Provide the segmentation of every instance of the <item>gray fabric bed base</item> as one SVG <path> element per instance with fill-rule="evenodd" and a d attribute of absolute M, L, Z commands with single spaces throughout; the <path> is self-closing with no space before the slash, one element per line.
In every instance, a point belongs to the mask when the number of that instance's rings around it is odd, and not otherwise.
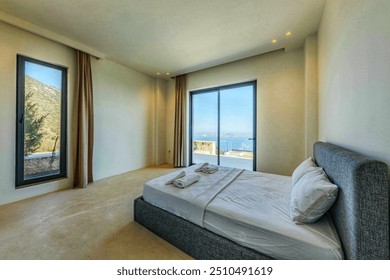
<path fill-rule="evenodd" d="M 150 204 L 144 201 L 141 196 L 134 201 L 134 220 L 183 251 L 196 259 L 211 260 L 217 259 L 236 260 L 269 260 L 270 258 L 251 249 L 247 248 L 198 226 L 188 221 Z"/>
<path fill-rule="evenodd" d="M 339 186 L 339 195 L 330 212 L 342 244 L 346 259 L 372 259 L 376 260 L 389 259 L 389 189 L 388 166 L 384 163 L 344 149 L 329 143 L 317 142 L 314 146 L 314 156 L 316 163 L 324 169 L 331 181 Z M 197 259 L 270 259 L 269 257 L 235 243 L 150 204 L 146 202 L 141 198 L 137 198 L 134 203 L 134 219 L 139 223 L 193 257 Z"/>

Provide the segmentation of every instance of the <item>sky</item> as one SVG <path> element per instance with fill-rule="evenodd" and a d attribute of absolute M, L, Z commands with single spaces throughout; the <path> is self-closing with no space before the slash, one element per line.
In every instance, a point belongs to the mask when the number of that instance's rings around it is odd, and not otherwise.
<path fill-rule="evenodd" d="M 252 135 L 253 125 L 253 88 L 251 85 L 238 88 L 220 90 L 220 127 L 221 136 L 227 133 L 236 133 Z M 217 131 L 218 115 L 218 91 L 209 92 L 193 95 L 193 133 L 196 134 L 212 134 L 216 135 Z"/>
<path fill-rule="evenodd" d="M 62 78 L 61 71 L 57 69 L 52 68 L 38 64 L 26 61 L 25 64 L 25 75 L 27 75 L 45 84 L 61 89 L 61 82 Z"/>

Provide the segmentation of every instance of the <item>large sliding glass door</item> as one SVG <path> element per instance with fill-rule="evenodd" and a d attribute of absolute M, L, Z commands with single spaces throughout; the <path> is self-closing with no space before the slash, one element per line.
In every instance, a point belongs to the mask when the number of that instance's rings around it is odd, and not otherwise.
<path fill-rule="evenodd" d="M 190 138 L 191 143 L 190 158 L 191 164 L 203 162 L 238 168 L 243 168 L 249 170 L 255 170 L 256 141 L 256 81 L 234 85 L 198 91 L 191 92 L 191 110 L 190 115 L 191 119 Z"/>
<path fill-rule="evenodd" d="M 218 91 L 213 90 L 203 93 L 193 94 L 191 99 L 192 101 L 192 135 L 193 139 L 192 144 L 192 163 L 207 162 L 211 164 L 218 164 L 217 150 L 218 142 Z"/>

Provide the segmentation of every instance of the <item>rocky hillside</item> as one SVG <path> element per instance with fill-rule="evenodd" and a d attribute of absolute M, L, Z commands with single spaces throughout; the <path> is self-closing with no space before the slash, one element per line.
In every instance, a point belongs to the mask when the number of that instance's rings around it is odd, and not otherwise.
<path fill-rule="evenodd" d="M 55 150 L 59 152 L 60 134 L 60 125 L 61 103 L 61 94 L 60 90 L 54 87 L 44 84 L 37 80 L 29 76 L 25 76 L 25 94 L 26 96 L 31 93 L 30 101 L 32 104 L 36 104 L 37 112 L 37 117 L 46 116 L 43 122 L 43 125 L 41 130 L 44 134 L 43 139 L 42 137 L 40 148 L 35 152 L 52 152 L 57 136 L 58 138 Z"/>

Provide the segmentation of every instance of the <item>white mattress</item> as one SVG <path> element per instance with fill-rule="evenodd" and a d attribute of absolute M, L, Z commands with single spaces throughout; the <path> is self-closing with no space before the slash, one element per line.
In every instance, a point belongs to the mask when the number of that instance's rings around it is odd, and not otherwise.
<path fill-rule="evenodd" d="M 204 213 L 203 226 L 213 232 L 276 259 L 343 259 L 343 253 L 336 231 L 330 219 L 326 215 L 314 224 L 297 225 L 292 222 L 289 209 L 291 185 L 291 177 L 270 174 L 250 171 L 244 171 L 230 184 L 219 193 L 212 201 L 208 203 Z M 164 183 L 180 171 L 148 181 L 144 186 L 143 196 L 145 201 L 177 215 L 186 218 L 188 210 L 191 206 L 191 201 L 202 193 L 204 189 L 209 187 L 218 179 L 213 175 L 198 173 L 203 176 L 198 182 L 185 189 L 180 189 Z M 198 165 L 186 168 L 186 173 L 194 172 Z M 229 168 L 220 167 L 219 173 L 227 172 Z"/>

